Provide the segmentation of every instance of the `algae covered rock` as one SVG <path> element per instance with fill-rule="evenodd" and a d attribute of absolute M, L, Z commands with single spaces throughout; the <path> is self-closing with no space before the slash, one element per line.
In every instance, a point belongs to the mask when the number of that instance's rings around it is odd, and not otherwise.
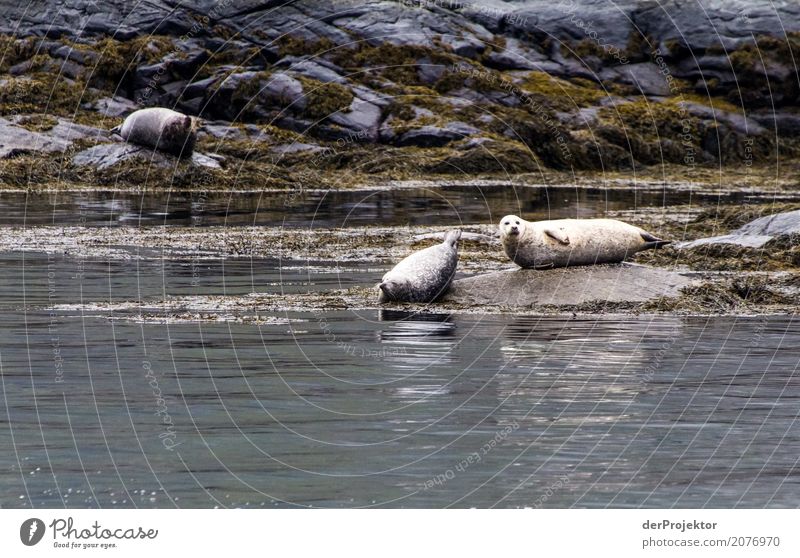
<path fill-rule="evenodd" d="M 712 244 L 731 244 L 751 248 L 759 248 L 775 239 L 785 237 L 791 238 L 800 236 L 800 210 L 796 210 L 762 217 L 750 222 L 729 234 L 699 239 L 694 241 L 678 244 L 677 248 L 690 249 Z"/>

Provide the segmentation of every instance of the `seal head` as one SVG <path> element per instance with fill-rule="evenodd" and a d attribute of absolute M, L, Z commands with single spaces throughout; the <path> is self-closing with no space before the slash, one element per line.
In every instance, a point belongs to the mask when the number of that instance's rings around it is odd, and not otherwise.
<path fill-rule="evenodd" d="M 517 216 L 515 215 L 507 215 L 500 221 L 500 230 L 501 238 L 507 237 L 512 238 L 521 236 L 525 226 L 525 221 Z"/>

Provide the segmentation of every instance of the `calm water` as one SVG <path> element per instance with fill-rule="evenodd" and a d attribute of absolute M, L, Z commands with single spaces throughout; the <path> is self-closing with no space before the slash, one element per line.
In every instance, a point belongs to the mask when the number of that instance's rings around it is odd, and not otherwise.
<path fill-rule="evenodd" d="M 126 311 L 50 310 L 54 305 L 158 300 L 179 295 L 281 292 L 281 281 L 301 291 L 373 284 L 382 274 L 371 266 L 334 274 L 322 268 L 281 270 L 274 261 L 228 260 L 203 263 L 197 285 L 186 262 L 165 260 L 101 261 L 30 252 L 0 254 L 0 421 L 0 507 L 272 507 L 276 506 L 545 507 L 797 506 L 800 502 L 800 327 L 793 316 L 732 318 L 626 317 L 522 317 L 510 315 L 411 315 L 392 311 L 279 312 L 271 325 L 213 322 L 160 323 L 140 320 Z M 74 202 L 100 204 L 80 210 L 88 225 L 137 224 L 115 200 Z M 28 224 L 66 221 L 59 204 L 28 206 Z M 605 197 L 554 207 L 563 212 L 606 205 Z M 176 215 L 150 199 L 147 212 L 179 222 L 192 214 Z M 236 213 L 240 222 L 270 222 L 253 208 Z M 393 199 L 391 220 L 403 220 L 402 199 Z M 4 225 L 20 225 L 13 207 L 3 216 Z M 487 202 L 477 201 L 473 212 L 484 222 Z M 220 207 L 225 221 L 224 200 L 214 200 L 203 207 Z M 618 200 L 623 209 L 642 200 Z M 325 220 L 343 219 L 331 208 Z M 502 206 L 500 193 L 488 205 Z"/>

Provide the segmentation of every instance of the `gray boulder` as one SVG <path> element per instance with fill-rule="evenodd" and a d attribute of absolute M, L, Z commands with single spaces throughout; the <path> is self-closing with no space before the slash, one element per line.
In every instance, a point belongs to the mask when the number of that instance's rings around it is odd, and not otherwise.
<path fill-rule="evenodd" d="M 441 147 L 453 141 L 459 140 L 474 134 L 479 133 L 478 129 L 464 123 L 458 122 L 450 123 L 444 127 L 432 126 L 423 126 L 406 132 L 399 136 L 395 141 L 396 145 L 403 146 L 432 147 Z"/>
<path fill-rule="evenodd" d="M 105 170 L 110 169 L 121 163 L 137 160 L 158 168 L 174 168 L 179 160 L 174 157 L 140 146 L 124 143 L 115 143 L 98 145 L 75 154 L 72 160 L 74 166 L 88 166 L 93 167 L 97 170 Z M 195 152 L 190 159 L 191 164 L 211 169 L 221 169 L 219 156 L 213 157 Z"/>
<path fill-rule="evenodd" d="M 4 118 L 0 118 L 0 160 L 28 153 L 63 153 L 72 144 L 70 140 L 59 137 L 52 137 L 44 133 L 30 131 L 14 124 Z"/>
<path fill-rule="evenodd" d="M 295 78 L 283 72 L 276 72 L 267 79 L 261 82 L 261 90 L 259 94 L 260 99 L 267 103 L 290 107 L 293 111 L 301 111 L 306 108 L 307 100 L 304 94 L 303 85 Z"/>
<path fill-rule="evenodd" d="M 352 102 L 347 111 L 338 111 L 328 116 L 327 120 L 343 128 L 347 132 L 342 135 L 342 138 L 349 138 L 353 141 L 364 142 L 373 142 L 377 141 L 379 133 L 379 126 L 381 119 L 382 112 L 379 107 L 358 97 L 354 97 Z"/>
<path fill-rule="evenodd" d="M 605 81 L 622 83 L 636 88 L 646 95 L 666 96 L 671 94 L 670 87 L 664 74 L 655 63 L 643 62 L 645 63 L 628 64 L 605 69 L 600 74 L 600 78 Z"/>
<path fill-rule="evenodd" d="M 546 270 L 534 270 L 516 269 L 484 274 L 454 281 L 443 301 L 469 305 L 493 305 L 517 307 L 532 307 L 549 305 L 562 306 L 574 306 L 591 302 L 636 303 L 678 296 L 682 288 L 693 284 L 694 279 L 684 274 L 668 270 L 627 263 L 607 265 L 580 266 Z"/>
<path fill-rule="evenodd" d="M 122 97 L 115 96 L 113 97 L 104 97 L 93 102 L 84 104 L 83 108 L 96 111 L 105 116 L 126 116 L 139 108 L 134 102 Z"/>
<path fill-rule="evenodd" d="M 304 59 L 292 56 L 283 59 L 275 64 L 279 67 L 286 67 L 293 72 L 302 76 L 319 81 L 323 83 L 338 83 L 343 84 L 347 82 L 345 78 L 339 74 L 340 69 L 334 65 L 321 59 L 316 60 Z"/>
<path fill-rule="evenodd" d="M 795 211 L 780 213 L 759 218 L 726 235 L 704 238 L 693 241 L 676 244 L 676 248 L 687 249 L 713 244 L 732 244 L 744 247 L 759 248 L 775 238 L 792 235 L 800 235 L 800 209 Z"/>

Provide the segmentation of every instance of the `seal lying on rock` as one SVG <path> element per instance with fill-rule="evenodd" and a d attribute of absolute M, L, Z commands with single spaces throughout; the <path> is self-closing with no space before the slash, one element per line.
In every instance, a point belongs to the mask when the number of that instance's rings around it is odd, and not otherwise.
<path fill-rule="evenodd" d="M 196 119 L 173 110 L 165 108 L 145 108 L 134 112 L 127 117 L 121 126 L 116 127 L 110 131 L 118 134 L 128 142 L 146 146 L 180 157 L 191 157 L 196 140 Z"/>
<path fill-rule="evenodd" d="M 509 258 L 522 268 L 546 268 L 621 262 L 628 256 L 640 251 L 660 247 L 670 242 L 658 238 L 637 227 L 620 221 L 609 219 L 566 219 L 547 221 L 529 222 L 517 216 L 510 215 L 503 218 L 500 223 L 500 231 L 503 247 Z"/>
<path fill-rule="evenodd" d="M 458 258 L 458 242 L 461 236 L 461 230 L 454 230 L 447 233 L 442 243 L 416 252 L 407 257 L 400 262 L 391 270 L 384 275 L 379 287 L 381 291 L 379 299 L 380 303 L 389 302 L 431 302 L 437 299 L 445 293 L 449 287 L 455 274 Z"/>

